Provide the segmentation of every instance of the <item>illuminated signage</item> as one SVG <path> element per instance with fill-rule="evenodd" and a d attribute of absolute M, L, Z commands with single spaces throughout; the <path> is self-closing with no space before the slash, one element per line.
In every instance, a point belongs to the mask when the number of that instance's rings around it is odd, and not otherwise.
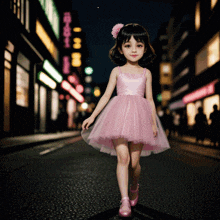
<path fill-rule="evenodd" d="M 73 74 L 68 76 L 68 81 L 76 86 L 77 85 L 79 84 L 79 80 L 76 74 L 74 72 Z"/>
<path fill-rule="evenodd" d="M 70 12 L 65 12 L 63 18 L 63 22 L 65 25 L 63 28 L 63 35 L 64 47 L 67 48 L 71 48 L 71 29 L 70 24 L 72 21 L 72 20 Z"/>
<path fill-rule="evenodd" d="M 77 52 L 73 52 L 71 55 L 72 59 L 72 66 L 75 67 L 80 67 L 81 65 L 81 53 Z"/>
<path fill-rule="evenodd" d="M 43 69 L 46 70 L 49 75 L 55 80 L 59 83 L 61 83 L 63 79 L 62 75 L 58 72 L 48 60 L 44 60 L 43 65 Z"/>
<path fill-rule="evenodd" d="M 84 100 L 83 96 L 76 91 L 71 85 L 70 83 L 65 80 L 63 80 L 61 84 L 61 87 L 65 90 L 69 92 L 75 99 L 81 103 L 85 101 Z"/>
<path fill-rule="evenodd" d="M 52 89 L 55 89 L 56 87 L 56 82 L 54 81 L 43 72 L 39 72 L 38 75 L 38 79 L 48 86 Z"/>
<path fill-rule="evenodd" d="M 169 105 L 169 109 L 172 110 L 179 109 L 180 108 L 184 108 L 185 106 L 185 105 L 182 100 L 179 100 L 170 104 Z"/>
<path fill-rule="evenodd" d="M 184 96 L 183 98 L 183 102 L 186 104 L 202 98 L 215 93 L 215 84 L 219 81 L 217 80 L 214 81 L 203 87 L 191 93 Z"/>
<path fill-rule="evenodd" d="M 73 47 L 75 49 L 80 49 L 81 47 L 81 39 L 79 38 L 74 38 L 73 41 L 74 42 Z"/>
<path fill-rule="evenodd" d="M 60 94 L 59 97 L 60 100 L 63 100 L 64 99 L 64 95 L 62 94 Z"/>
<path fill-rule="evenodd" d="M 36 24 L 36 32 L 39 37 L 48 50 L 56 61 L 58 61 L 58 52 L 57 48 L 45 30 L 39 21 L 37 19 Z"/>
<path fill-rule="evenodd" d="M 93 72 L 93 68 L 91 67 L 87 67 L 85 68 L 85 72 L 87 75 L 91 75 Z"/>
<path fill-rule="evenodd" d="M 80 93 L 82 93 L 84 91 L 84 87 L 83 86 L 79 84 L 79 85 L 76 86 L 76 91 Z"/>
<path fill-rule="evenodd" d="M 70 75 L 69 77 L 68 75 L 68 81 L 72 83 L 73 83 L 77 80 L 76 79 L 74 76 Z"/>
<path fill-rule="evenodd" d="M 82 29 L 79 27 L 74 27 L 73 30 L 75 32 L 81 32 Z"/>
<path fill-rule="evenodd" d="M 65 74 L 69 74 L 70 72 L 70 65 L 71 67 L 70 61 L 70 57 L 68 56 L 64 56 L 63 59 L 63 73 Z"/>
<path fill-rule="evenodd" d="M 52 28 L 54 33 L 58 40 L 59 38 L 59 14 L 53 0 L 39 0 L 40 4 L 41 4 L 42 8 L 43 9 Z"/>

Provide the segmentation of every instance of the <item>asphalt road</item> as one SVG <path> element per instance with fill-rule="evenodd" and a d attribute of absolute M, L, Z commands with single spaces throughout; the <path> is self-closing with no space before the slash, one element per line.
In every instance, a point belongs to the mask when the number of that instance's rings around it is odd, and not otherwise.
<path fill-rule="evenodd" d="M 0 157 L 0 182 L 1 198 L 0 202 L 1 212 L 0 220 L 18 219 L 27 220 L 55 220 L 59 219 L 63 220 L 70 219 L 78 220 L 85 219 L 119 219 L 118 215 L 118 211 L 120 203 L 120 195 L 117 182 L 116 173 L 117 158 L 100 152 L 87 145 L 79 136 L 75 138 L 51 143 L 30 148 Z M 198 220 L 209 219 L 220 219 L 220 194 L 219 190 L 220 182 L 220 161 L 187 151 L 183 150 L 185 144 L 171 141 L 172 149 L 159 154 L 152 155 L 148 157 L 142 157 L 140 162 L 142 167 L 140 183 L 140 198 L 138 204 L 133 210 L 133 215 L 131 219 L 158 219 L 156 220 L 169 219 L 194 219 Z"/>

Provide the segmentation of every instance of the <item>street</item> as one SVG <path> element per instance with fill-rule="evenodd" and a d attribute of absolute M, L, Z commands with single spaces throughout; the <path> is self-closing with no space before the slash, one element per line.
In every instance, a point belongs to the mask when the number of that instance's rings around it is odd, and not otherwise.
<path fill-rule="evenodd" d="M 1 164 L 0 168 L 1 176 L 1 220 L 17 219 L 21 220 L 30 219 L 34 220 L 45 219 L 55 220 L 58 219 L 72 219 L 76 220 L 93 219 L 119 219 L 118 215 L 118 211 L 120 203 L 120 195 L 116 177 L 116 172 L 117 158 L 107 154 L 101 153 L 85 143 L 80 136 L 71 139 L 63 140 L 42 145 L 5 155 L 1 157 Z M 133 214 L 132 219 L 196 219 L 200 220 L 207 219 L 220 219 L 219 185 L 220 181 L 220 160 L 187 151 L 179 147 L 187 144 L 174 141 L 170 141 L 172 149 L 159 154 L 152 155 L 148 157 L 141 157 L 140 161 L 142 169 L 140 184 L 140 198 L 138 204 L 133 210 Z"/>

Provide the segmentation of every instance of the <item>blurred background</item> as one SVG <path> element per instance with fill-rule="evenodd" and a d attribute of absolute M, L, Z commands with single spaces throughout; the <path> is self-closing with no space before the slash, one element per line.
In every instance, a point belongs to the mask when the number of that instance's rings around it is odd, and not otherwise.
<path fill-rule="evenodd" d="M 122 2 L 111 1 L 33 0 L 9 0 L 0 2 L 1 29 L 0 34 L 0 63 L 0 90 L 1 94 L 0 121 L 0 132 L 2 137 L 8 137 L 41 133 L 53 133 L 72 130 L 81 130 L 82 121 L 89 117 L 101 97 L 105 91 L 111 71 L 115 66 L 108 57 L 108 53 L 114 43 L 111 33 L 113 26 L 118 23 L 128 24 L 132 22 L 141 24 L 148 30 L 151 42 L 156 52 L 157 57 L 154 63 L 148 67 L 151 71 L 153 76 L 153 92 L 157 113 L 166 128 L 167 115 L 169 115 L 175 135 L 187 134 L 195 135 L 196 116 L 201 106 L 207 121 L 207 126 L 211 126 L 212 120 L 210 115 L 214 110 L 212 106 L 216 105 L 219 111 L 220 93 L 219 79 L 220 59 L 220 33 L 219 29 L 220 25 L 220 4 L 218 0 L 193 0 L 189 1 L 173 0 L 162 1 L 158 0 L 147 1 L 143 0 Z M 117 95 L 116 88 L 112 96 Z"/>

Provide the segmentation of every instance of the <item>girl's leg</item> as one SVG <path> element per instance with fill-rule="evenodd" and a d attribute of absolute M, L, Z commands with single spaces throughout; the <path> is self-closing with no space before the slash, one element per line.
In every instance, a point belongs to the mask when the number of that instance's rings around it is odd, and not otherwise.
<path fill-rule="evenodd" d="M 128 146 L 128 142 L 123 138 L 119 138 L 114 140 L 113 141 L 117 155 L 117 169 L 116 171 L 118 183 L 121 194 L 121 198 L 126 197 L 128 197 L 128 169 L 130 161 L 129 151 Z"/>
<path fill-rule="evenodd" d="M 138 184 L 141 171 L 141 167 L 139 161 L 140 163 L 140 156 L 143 146 L 143 144 L 142 143 L 134 144 L 132 141 L 129 147 L 130 155 L 131 159 L 131 163 L 129 168 L 131 180 L 131 188 L 132 190 L 136 190 L 137 188 L 137 184 Z M 133 200 L 136 198 L 137 194 L 138 193 L 130 193 L 130 199 Z"/>

